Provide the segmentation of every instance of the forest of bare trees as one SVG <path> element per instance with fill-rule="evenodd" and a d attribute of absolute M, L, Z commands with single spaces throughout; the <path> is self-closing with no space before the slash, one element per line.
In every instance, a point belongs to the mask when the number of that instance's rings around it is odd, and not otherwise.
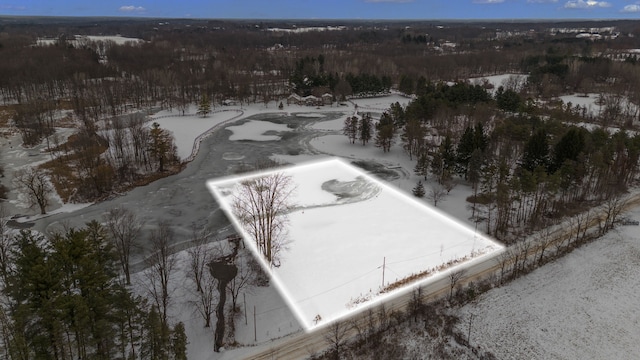
<path fill-rule="evenodd" d="M 416 196 L 427 197 L 436 207 L 456 184 L 469 184 L 473 193 L 467 200 L 474 222 L 488 233 L 513 246 L 499 258 L 501 283 L 585 239 L 588 224 L 597 220 L 600 233 L 610 231 L 624 206 L 622 194 L 637 183 L 640 139 L 636 134 L 640 100 L 640 66 L 635 57 L 613 60 L 611 56 L 640 46 L 640 35 L 634 23 L 617 21 L 621 37 L 594 41 L 550 33 L 540 24 L 490 24 L 382 23 L 355 22 L 338 32 L 284 33 L 265 29 L 292 26 L 287 22 L 240 22 L 180 20 L 163 27 L 155 21 L 106 22 L 94 27 L 80 19 L 61 24 L 49 19 L 40 24 L 12 24 L 0 21 L 0 121 L 17 129 L 26 148 L 45 142 L 52 161 L 14 173 L 14 187 L 23 191 L 42 214 L 46 213 L 52 183 L 64 202 L 96 201 L 182 169 L 171 133 L 148 121 L 147 114 L 168 108 L 184 114 L 194 103 L 203 117 L 230 98 L 242 104 L 283 100 L 293 92 L 303 95 L 331 93 L 338 101 L 396 91 L 413 98 L 407 106 L 395 104 L 381 114 L 360 113 L 346 118 L 344 132 L 353 146 L 375 146 L 385 153 L 398 141 L 407 157 L 416 162 L 415 173 L 431 185 L 416 184 Z M 174 231 L 168 222 L 154 228 L 148 240 L 152 247 L 146 272 L 151 303 L 132 295 L 126 287 L 131 284 L 130 256 L 144 222 L 125 209 L 113 209 L 104 215 L 105 226 L 96 222 L 55 235 L 49 243 L 29 231 L 8 237 L 1 215 L 0 270 L 3 304 L 0 308 L 0 334 L 7 358 L 184 358 L 184 327 L 167 319 L 171 300 L 170 276 L 177 263 L 168 247 Z M 211 238 L 203 229 L 194 229 L 189 268 L 197 296 L 192 305 L 207 328 L 217 316 L 216 351 L 224 344 L 224 301 L 228 294 L 235 314 L 241 292 L 258 281 L 256 266 L 235 248 L 234 257 L 202 248 Z M 277 266 L 283 253 L 282 222 L 270 227 L 255 227 L 255 240 L 270 265 Z M 516 240 L 531 231 L 550 227 L 555 219 L 567 217 L 575 235 L 559 242 L 548 231 L 535 243 Z M 119 45 L 109 41 L 74 41 L 72 34 L 121 33 L 143 41 Z M 556 100 L 557 96 L 570 93 L 598 95 L 599 112 Z M 504 73 L 527 74 L 527 81 L 514 77 L 495 90 L 486 82 L 467 82 L 468 78 Z M 344 329 L 337 325 L 325 336 L 336 356 L 345 350 Z M 211 266 L 229 266 L 235 273 L 223 282 L 212 275 Z M 463 274 L 451 275 L 448 298 L 454 299 Z M 497 37 L 497 27 L 524 33 L 504 40 Z M 388 329 L 389 317 L 385 313 L 371 328 Z M 59 126 L 77 129 L 67 140 L 60 137 Z M 602 204 L 606 215 L 598 218 L 587 209 Z M 37 37 L 56 37 L 53 45 L 37 45 Z M 100 295 L 96 297 L 76 296 L 84 291 Z M 246 196 L 256 194 L 246 182 Z M 286 206 L 270 214 L 272 221 Z"/>

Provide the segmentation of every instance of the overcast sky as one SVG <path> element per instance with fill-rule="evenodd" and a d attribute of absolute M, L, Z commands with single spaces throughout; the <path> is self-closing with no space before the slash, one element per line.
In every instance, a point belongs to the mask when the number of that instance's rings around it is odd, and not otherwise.
<path fill-rule="evenodd" d="M 633 19 L 640 18 L 640 0 L 610 0 L 606 1 L 584 0 L 408 0 L 120 0 L 0 0 L 0 15 L 90 16 L 126 16 L 149 17 L 190 18 L 246 18 L 269 19 L 570 19 L 574 18 L 591 19 Z"/>

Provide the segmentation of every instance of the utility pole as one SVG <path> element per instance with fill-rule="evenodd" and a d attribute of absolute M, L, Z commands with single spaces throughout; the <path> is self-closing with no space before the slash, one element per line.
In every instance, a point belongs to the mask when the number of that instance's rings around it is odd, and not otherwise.
<path fill-rule="evenodd" d="M 246 298 L 246 294 L 243 292 L 244 311 L 245 319 L 245 325 L 248 325 L 247 316 Z"/>
<path fill-rule="evenodd" d="M 469 322 L 468 335 L 467 342 L 469 347 L 471 347 L 470 341 L 470 337 L 472 324 L 472 319 L 473 321 L 474 314 L 471 313 L 470 316 Z"/>
<path fill-rule="evenodd" d="M 256 315 L 256 307 L 254 304 L 254 341 L 257 342 L 257 332 Z"/>
<path fill-rule="evenodd" d="M 386 257 L 383 257 L 382 274 L 382 288 L 384 289 L 385 284 L 384 279 L 385 273 Z"/>

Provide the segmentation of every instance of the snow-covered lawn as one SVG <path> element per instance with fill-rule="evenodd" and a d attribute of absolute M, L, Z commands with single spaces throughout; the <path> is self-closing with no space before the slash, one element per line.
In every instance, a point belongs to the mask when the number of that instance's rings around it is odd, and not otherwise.
<path fill-rule="evenodd" d="M 260 255 L 259 258 L 305 328 L 311 329 L 398 294 L 402 289 L 382 293 L 382 266 L 385 262 L 384 286 L 388 286 L 411 275 L 430 270 L 432 278 L 438 273 L 435 268 L 448 262 L 467 263 L 473 258 L 490 256 L 503 247 L 438 211 L 374 178 L 340 160 L 332 159 L 324 161 L 277 170 L 291 176 L 296 189 L 290 200 L 295 208 L 289 215 L 288 231 L 289 247 L 284 253 L 281 267 L 269 269 Z M 236 226 L 241 225 L 231 210 L 231 203 L 240 182 L 256 175 L 209 181 L 208 186 Z M 248 241 L 248 246 L 257 253 L 254 241 Z M 313 321 L 318 314 L 322 321 Z M 257 176 L 265 176 L 270 173 L 262 173 Z"/>
<path fill-rule="evenodd" d="M 621 226 L 601 239 L 576 250 L 570 254 L 535 271 L 501 288 L 496 288 L 481 296 L 477 303 L 464 306 L 460 330 L 467 334 L 470 314 L 474 314 L 472 321 L 471 344 L 491 351 L 500 359 L 637 359 L 640 352 L 640 269 L 640 233 L 637 226 Z M 640 209 L 628 215 L 634 219 L 640 218 Z"/>

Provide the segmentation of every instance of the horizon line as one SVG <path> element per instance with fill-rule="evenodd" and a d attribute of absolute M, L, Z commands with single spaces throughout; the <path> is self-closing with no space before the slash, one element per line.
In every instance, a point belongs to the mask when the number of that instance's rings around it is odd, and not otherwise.
<path fill-rule="evenodd" d="M 310 21 L 338 21 L 361 22 L 423 22 L 427 21 L 442 22 L 573 22 L 586 21 L 590 22 L 613 21 L 638 21 L 638 19 L 630 18 L 422 18 L 424 19 L 416 18 L 247 18 L 223 17 L 219 18 L 173 17 L 139 16 L 99 15 L 12 15 L 0 14 L 0 19 L 11 18 L 27 19 L 31 18 L 62 19 L 68 18 L 77 19 L 107 19 L 111 20 L 115 19 L 124 20 L 181 20 L 204 21 Z"/>

